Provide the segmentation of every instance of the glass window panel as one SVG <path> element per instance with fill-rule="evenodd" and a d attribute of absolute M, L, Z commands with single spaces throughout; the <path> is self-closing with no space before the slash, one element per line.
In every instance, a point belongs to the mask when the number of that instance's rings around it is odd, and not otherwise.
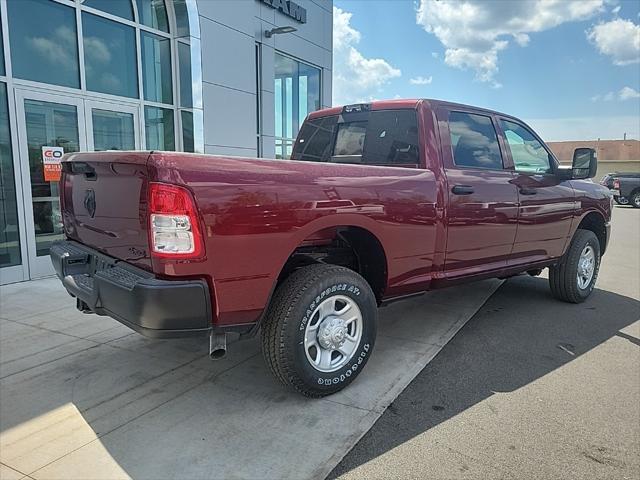
<path fill-rule="evenodd" d="M 9 29 L 13 75 L 17 78 L 70 87 L 79 88 L 79 66 L 75 9 L 47 0 L 22 0 L 7 2 L 8 9 Z"/>
<path fill-rule="evenodd" d="M 64 148 L 64 153 L 75 152 L 79 150 L 78 120 L 76 106 L 31 100 L 25 100 L 24 105 L 25 109 L 27 142 L 29 161 L 33 213 L 36 242 L 36 252 L 38 256 L 48 255 L 49 249 L 52 242 L 63 238 L 62 222 L 59 199 L 59 182 L 45 181 L 44 176 L 44 171 L 42 159 L 42 146 L 58 146 Z"/>
<path fill-rule="evenodd" d="M 364 147 L 363 162 L 368 164 L 387 165 L 415 165 L 419 163 L 419 147 L 417 119 L 415 110 L 387 110 L 371 112 Z"/>
<path fill-rule="evenodd" d="M 177 37 L 184 37 L 190 35 L 189 18 L 188 12 L 185 0 L 172 0 L 175 2 L 173 4 L 176 22 L 177 31 L 176 34 Z"/>
<path fill-rule="evenodd" d="M 145 100 L 169 104 L 173 103 L 172 93 L 171 62 L 171 46 L 170 39 L 151 34 L 145 32 L 141 32 L 142 54 L 142 61 L 143 67 L 142 71 L 144 90 L 144 96 Z"/>
<path fill-rule="evenodd" d="M 193 98 L 192 91 L 193 91 L 191 70 L 190 45 L 182 42 L 178 42 L 179 75 L 180 81 L 180 107 L 190 108 L 193 107 Z"/>
<path fill-rule="evenodd" d="M 92 91 L 115 95 L 138 98 L 138 90 L 135 32 L 134 28 L 84 12 L 82 16 L 84 40 L 83 38 L 87 88 Z"/>
<path fill-rule="evenodd" d="M 367 126 L 367 122 L 352 122 L 350 123 L 343 123 L 339 125 L 333 155 L 334 157 L 343 156 L 361 156 L 363 152 L 365 138 Z"/>
<path fill-rule="evenodd" d="M 134 20 L 131 0 L 85 0 L 81 3 L 85 6 L 97 9 L 129 20 Z"/>
<path fill-rule="evenodd" d="M 454 159 L 454 163 L 458 166 L 491 169 L 503 169 L 503 163 L 495 129 L 490 117 L 460 112 L 451 112 L 449 116 L 449 127 Z"/>
<path fill-rule="evenodd" d="M 307 114 L 320 109 L 320 70 L 302 63 L 299 63 L 299 75 L 300 83 L 305 85 L 305 89 L 304 94 L 301 87 L 300 89 L 300 122 L 302 123 Z"/>
<path fill-rule="evenodd" d="M 310 161 L 329 161 L 331 157 L 334 134 L 338 116 L 329 116 L 311 120 L 304 123 L 299 135 L 297 144 L 291 158 L 295 160 Z"/>
<path fill-rule="evenodd" d="M 189 111 L 181 111 L 182 128 L 183 148 L 183 152 L 194 152 L 194 132 L 193 117 L 193 113 Z"/>
<path fill-rule="evenodd" d="M 0 83 L 0 267 L 12 266 L 21 264 L 20 241 L 16 188 L 13 165 L 12 150 L 8 112 L 6 83 Z"/>
<path fill-rule="evenodd" d="M 145 124 L 146 146 L 147 150 L 162 150 L 175 151 L 175 135 L 173 114 L 173 110 L 169 109 L 145 106 Z"/>
<path fill-rule="evenodd" d="M 169 31 L 166 8 L 164 0 L 137 0 L 136 4 L 138 9 L 138 15 L 140 23 L 149 27 L 157 29 L 168 33 Z"/>
<path fill-rule="evenodd" d="M 289 140 L 294 140 L 297 135 L 301 125 L 308 114 L 320 108 L 320 70 L 279 54 L 275 54 L 275 78 L 274 82 L 275 104 L 275 127 L 276 137 L 283 137 Z"/>
<path fill-rule="evenodd" d="M 501 125 L 510 149 L 516 171 L 531 173 L 551 173 L 551 166 L 550 155 L 544 147 L 534 136 L 530 131 L 517 123 L 501 120 Z"/>
<path fill-rule="evenodd" d="M 5 75 L 6 73 L 5 69 L 4 54 L 4 50 L 3 39 L 2 30 L 0 27 L 0 75 Z M 0 18 L 0 26 L 1 24 L 1 16 Z"/>
<path fill-rule="evenodd" d="M 94 151 L 115 150 L 135 150 L 134 114 L 97 109 L 92 109 L 92 119 L 94 146 Z"/>

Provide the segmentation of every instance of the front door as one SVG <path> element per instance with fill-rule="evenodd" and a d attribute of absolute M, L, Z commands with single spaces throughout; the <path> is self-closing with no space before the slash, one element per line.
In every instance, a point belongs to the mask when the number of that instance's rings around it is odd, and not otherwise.
<path fill-rule="evenodd" d="M 568 181 L 562 181 L 555 173 L 555 162 L 552 155 L 541 140 L 527 127 L 514 119 L 500 118 L 499 125 L 507 150 L 515 169 L 514 183 L 519 191 L 519 205 L 518 228 L 510 263 L 514 265 L 552 258 L 562 255 L 570 230 L 575 208 L 573 188 Z"/>
<path fill-rule="evenodd" d="M 82 151 L 117 150 L 132 150 L 140 148 L 139 111 L 137 107 L 105 102 L 101 102 L 22 89 L 16 89 L 16 109 L 18 121 L 18 138 L 23 194 L 25 226 L 24 240 L 26 244 L 28 271 L 28 277 L 33 279 L 54 273 L 48 254 L 50 245 L 55 241 L 63 238 L 62 222 L 59 197 L 59 182 L 55 172 L 45 170 L 43 157 Z"/>
<path fill-rule="evenodd" d="M 22 176 L 27 251 L 28 255 L 29 278 L 35 278 L 53 274 L 53 269 L 48 255 L 50 245 L 55 241 L 63 238 L 62 222 L 59 198 L 59 184 L 55 172 L 45 172 L 43 156 L 49 155 L 48 150 L 57 156 L 60 152 L 69 153 L 87 149 L 84 133 L 84 109 L 83 100 L 24 90 L 16 90 L 16 99 L 20 163 Z M 61 147 L 47 150 L 42 147 Z"/>
<path fill-rule="evenodd" d="M 447 235 L 445 270 L 447 277 L 452 278 L 506 267 L 516 234 L 518 210 L 518 191 L 513 182 L 514 172 L 506 167 L 492 116 L 471 110 L 449 111 L 444 109 L 438 112 L 443 159 L 448 186 Z"/>

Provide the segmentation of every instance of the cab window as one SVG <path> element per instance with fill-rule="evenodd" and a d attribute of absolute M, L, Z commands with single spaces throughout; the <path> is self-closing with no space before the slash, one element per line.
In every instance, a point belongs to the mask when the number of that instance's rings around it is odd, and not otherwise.
<path fill-rule="evenodd" d="M 551 163 L 551 156 L 542 144 L 528 129 L 517 123 L 505 120 L 500 121 L 507 143 L 509 146 L 516 171 L 526 173 L 543 174 L 552 172 Z"/>
<path fill-rule="evenodd" d="M 408 110 L 383 110 L 371 112 L 364 117 L 360 114 L 357 119 L 349 122 L 349 115 L 343 115 L 339 121 L 337 116 L 320 118 L 307 121 L 300 132 L 299 139 L 294 148 L 292 159 L 297 160 L 378 165 L 419 165 L 419 140 L 416 111 Z"/>
<path fill-rule="evenodd" d="M 487 116 L 462 112 L 449 112 L 449 126 L 453 157 L 455 166 L 488 169 L 503 169 L 503 163 L 496 132 L 491 118 Z"/>

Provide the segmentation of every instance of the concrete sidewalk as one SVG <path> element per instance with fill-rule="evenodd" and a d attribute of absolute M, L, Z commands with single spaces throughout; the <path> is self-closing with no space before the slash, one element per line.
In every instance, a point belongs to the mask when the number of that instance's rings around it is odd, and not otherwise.
<path fill-rule="evenodd" d="M 154 478 L 324 478 L 348 451 L 364 435 L 393 400 L 487 300 L 501 282 L 488 281 L 435 292 L 380 309 L 379 334 L 374 353 L 362 375 L 346 390 L 323 400 L 310 400 L 285 390 L 269 375 L 256 340 L 231 344 L 227 358 L 214 363 L 208 359 L 206 339 L 149 341 L 109 318 L 80 314 L 56 278 L 4 286 L 0 290 L 0 478 L 4 479 L 30 477 L 35 479 Z"/>

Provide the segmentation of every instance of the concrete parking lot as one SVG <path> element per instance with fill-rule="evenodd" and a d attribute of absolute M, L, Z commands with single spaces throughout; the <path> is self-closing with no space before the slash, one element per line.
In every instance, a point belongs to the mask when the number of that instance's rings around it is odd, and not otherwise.
<path fill-rule="evenodd" d="M 432 359 L 500 285 L 499 281 L 480 282 L 471 287 L 443 290 L 381 309 L 379 334 L 374 353 L 364 373 L 346 390 L 323 400 L 310 400 L 283 389 L 268 373 L 256 340 L 230 345 L 230 355 L 215 363 L 208 358 L 206 339 L 154 341 L 143 338 L 109 318 L 80 314 L 55 277 L 34 282 L 11 285 L 0 289 L 0 458 L 2 479 L 52 479 L 275 478 L 324 478 L 422 368 Z"/>
<path fill-rule="evenodd" d="M 445 479 L 527 478 L 640 479 L 640 278 L 640 210 L 617 206 L 614 211 L 612 241 L 603 261 L 596 289 L 588 301 L 580 305 L 561 304 L 550 297 L 546 278 L 517 277 L 507 280 L 475 316 L 392 404 L 374 426 L 331 474 L 330 478 L 351 479 L 440 478 Z"/>

